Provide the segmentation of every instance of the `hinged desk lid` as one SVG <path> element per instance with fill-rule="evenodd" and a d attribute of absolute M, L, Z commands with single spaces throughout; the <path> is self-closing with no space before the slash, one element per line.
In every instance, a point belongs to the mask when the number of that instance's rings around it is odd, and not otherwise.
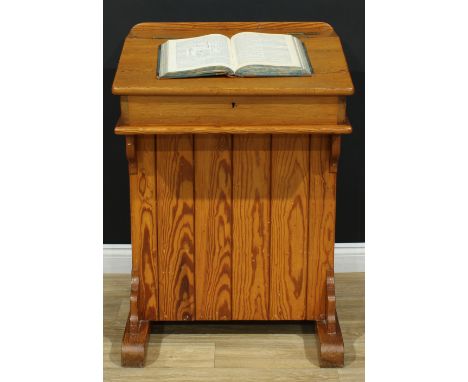
<path fill-rule="evenodd" d="M 113 85 L 113 93 L 117 95 L 274 95 L 310 96 L 317 95 L 352 95 L 354 90 L 339 38 L 329 24 L 317 22 L 195 22 L 193 23 L 144 23 L 134 26 L 126 38 Z M 243 31 L 253 31 L 258 32 L 292 34 L 301 39 L 306 47 L 314 72 L 310 77 L 243 78 L 211 77 L 182 79 L 158 80 L 156 74 L 158 47 L 168 39 L 187 38 L 213 33 L 218 33 L 230 36 Z"/>

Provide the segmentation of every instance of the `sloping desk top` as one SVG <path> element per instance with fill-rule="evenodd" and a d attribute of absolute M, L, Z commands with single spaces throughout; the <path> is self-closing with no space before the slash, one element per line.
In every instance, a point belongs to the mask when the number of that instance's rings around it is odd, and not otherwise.
<path fill-rule="evenodd" d="M 318 22 L 200 22 L 196 23 L 142 23 L 133 27 L 125 41 L 113 86 L 113 94 L 121 96 L 122 115 L 115 132 L 120 134 L 208 133 L 219 132 L 229 133 L 244 132 L 249 133 L 282 132 L 346 134 L 352 132 L 345 116 L 346 96 L 353 94 L 354 90 L 339 38 L 329 24 Z M 306 47 L 315 74 L 306 77 L 246 78 L 213 77 L 157 80 L 156 71 L 159 45 L 170 39 L 193 37 L 213 33 L 218 33 L 230 36 L 243 31 L 292 34 L 301 39 Z M 244 130 L 242 126 L 255 126 Z"/>

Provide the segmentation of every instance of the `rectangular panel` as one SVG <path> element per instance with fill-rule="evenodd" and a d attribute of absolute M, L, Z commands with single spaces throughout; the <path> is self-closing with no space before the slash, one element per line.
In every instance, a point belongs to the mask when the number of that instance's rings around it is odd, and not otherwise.
<path fill-rule="evenodd" d="M 270 306 L 270 320 L 301 320 L 306 318 L 306 289 L 307 267 L 308 230 L 309 168 L 309 135 L 274 135 L 272 139 L 271 222 L 271 251 Z"/>
<path fill-rule="evenodd" d="M 136 141 L 136 169 L 130 176 L 131 220 L 132 254 L 132 267 L 134 271 L 138 269 L 137 273 L 140 279 L 139 296 L 139 313 L 144 320 L 158 320 L 157 306 L 158 302 L 157 279 L 157 251 L 156 234 L 157 230 L 156 207 L 155 149 L 154 136 L 137 136 Z"/>
<path fill-rule="evenodd" d="M 326 286 L 326 274 L 328 269 L 333 269 L 334 261 L 336 186 L 336 173 L 330 172 L 330 149 L 331 145 L 330 136 L 311 135 L 310 164 L 310 194 L 309 243 L 307 307 L 307 319 L 316 320 L 323 319 L 325 314 Z"/>
<path fill-rule="evenodd" d="M 194 219 L 193 180 L 193 135 L 168 135 L 156 137 L 157 152 L 158 226 L 158 243 L 159 289 L 159 320 L 190 320 L 195 319 L 194 250 Z"/>
<path fill-rule="evenodd" d="M 308 97 L 281 96 L 271 97 L 238 96 L 234 97 L 220 96 L 129 96 L 123 104 L 121 118 L 124 123 L 133 124 L 150 124 L 167 126 L 201 126 L 205 125 L 224 126 L 234 125 L 239 126 L 266 125 L 299 125 L 322 124 L 336 124 L 341 100 L 336 96 Z M 160 82 L 169 82 L 167 79 Z"/>
<path fill-rule="evenodd" d="M 233 306 L 233 320 L 267 320 L 269 304 L 269 278 L 270 212 L 270 159 L 271 135 L 233 135 L 233 251 L 232 272 L 233 294 L 232 298 Z"/>
<path fill-rule="evenodd" d="M 232 251 L 231 214 L 232 198 L 231 135 L 201 135 L 194 137 L 195 145 L 195 251 L 196 255 L 195 264 L 196 286 L 196 320 L 231 320 L 231 261 Z"/>

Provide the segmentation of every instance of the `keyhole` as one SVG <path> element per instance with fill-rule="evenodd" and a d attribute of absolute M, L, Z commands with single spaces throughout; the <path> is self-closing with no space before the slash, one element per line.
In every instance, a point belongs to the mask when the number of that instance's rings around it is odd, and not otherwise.
<path fill-rule="evenodd" d="M 236 107 L 236 103 L 234 102 L 231 103 L 233 109 L 234 108 Z"/>

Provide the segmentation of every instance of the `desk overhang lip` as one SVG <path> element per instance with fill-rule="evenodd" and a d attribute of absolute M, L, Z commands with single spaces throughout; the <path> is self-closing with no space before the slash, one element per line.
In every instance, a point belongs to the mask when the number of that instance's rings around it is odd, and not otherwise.
<path fill-rule="evenodd" d="M 225 125 L 221 126 L 207 125 L 190 125 L 184 126 L 172 125 L 145 125 L 141 124 L 133 125 L 124 123 L 119 119 L 113 132 L 117 135 L 148 135 L 171 134 L 317 134 L 346 135 L 352 133 L 352 127 L 347 117 L 343 124 L 325 124 L 303 125 L 270 125 L 266 126 L 260 125 Z"/>

